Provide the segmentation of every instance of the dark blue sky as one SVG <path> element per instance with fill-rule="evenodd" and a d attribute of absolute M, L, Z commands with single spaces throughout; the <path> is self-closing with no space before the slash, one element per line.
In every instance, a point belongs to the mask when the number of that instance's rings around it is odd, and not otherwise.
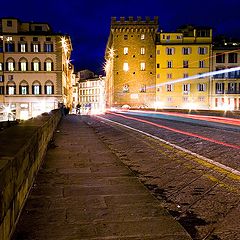
<path fill-rule="evenodd" d="M 10 16 L 18 18 L 22 21 L 29 21 L 48 22 L 52 27 L 55 32 L 67 33 L 71 36 L 73 47 L 72 62 L 75 66 L 75 70 L 81 70 L 87 68 L 98 73 L 102 71 L 104 60 L 104 53 L 110 29 L 111 16 L 143 16 L 141 17 L 150 16 L 159 16 L 159 27 L 165 31 L 174 31 L 178 26 L 186 24 L 193 24 L 203 26 L 209 26 L 213 28 L 214 34 L 226 34 L 233 37 L 240 37 L 240 0 L 173 0 L 169 1 L 157 0 L 120 0 L 116 1 L 112 0 L 43 0 L 39 1 L 29 0 L 24 1 L 16 0 L 6 1 L 8 0 L 1 0 L 0 17 L 8 17 Z"/>

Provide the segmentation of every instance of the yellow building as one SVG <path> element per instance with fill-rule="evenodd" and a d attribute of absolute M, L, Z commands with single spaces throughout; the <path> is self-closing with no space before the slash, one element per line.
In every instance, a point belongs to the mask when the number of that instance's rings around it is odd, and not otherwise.
<path fill-rule="evenodd" d="M 240 110 L 240 70 L 235 71 L 218 74 L 212 76 L 211 87 L 212 90 L 210 98 L 211 102 L 211 109 L 220 110 Z M 218 71 L 226 69 L 235 68 L 240 66 L 240 42 L 227 41 L 223 38 L 222 41 L 215 42 L 213 46 L 213 50 L 212 67 L 213 71 Z"/>
<path fill-rule="evenodd" d="M 191 26 L 187 26 L 177 30 L 176 32 L 172 33 L 162 32 L 157 34 L 156 49 L 156 102 L 155 107 L 158 108 L 204 109 L 209 109 L 209 92 L 210 90 L 209 77 L 201 77 L 202 74 L 210 71 L 210 67 L 212 38 L 212 30 L 208 28 L 195 28 Z"/>
<path fill-rule="evenodd" d="M 107 107 L 128 105 L 132 107 L 136 107 L 145 106 L 152 107 L 155 101 L 156 87 L 155 64 L 156 60 L 155 55 L 156 54 L 155 47 L 155 40 L 158 27 L 158 17 L 154 17 L 152 21 L 148 16 L 143 20 L 140 16 L 135 19 L 131 17 L 126 19 L 122 17 L 118 20 L 114 17 L 112 17 L 111 24 L 111 29 L 106 50 L 106 64 L 105 68 L 106 72 L 106 81 Z"/>
<path fill-rule="evenodd" d="M 13 117 L 19 119 L 27 119 L 58 107 L 59 103 L 63 103 L 70 107 L 72 99 L 71 97 L 71 81 L 72 67 L 69 61 L 72 49 L 70 36 L 54 33 L 48 23 L 22 22 L 15 18 L 2 18 L 0 21 L 1 28 L 0 29 L 0 109 L 4 111 L 4 108 Z"/>

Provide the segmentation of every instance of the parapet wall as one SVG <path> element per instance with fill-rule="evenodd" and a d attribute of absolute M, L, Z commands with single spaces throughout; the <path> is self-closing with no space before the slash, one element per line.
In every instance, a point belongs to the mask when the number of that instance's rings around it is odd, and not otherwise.
<path fill-rule="evenodd" d="M 48 144 L 51 139 L 56 128 L 61 118 L 61 113 L 59 110 L 55 110 L 48 114 L 44 114 L 34 119 L 29 120 L 23 123 L 7 129 L 1 132 L 0 133 L 0 240 L 9 240 L 11 235 L 15 228 L 17 221 L 29 192 L 47 149 Z"/>

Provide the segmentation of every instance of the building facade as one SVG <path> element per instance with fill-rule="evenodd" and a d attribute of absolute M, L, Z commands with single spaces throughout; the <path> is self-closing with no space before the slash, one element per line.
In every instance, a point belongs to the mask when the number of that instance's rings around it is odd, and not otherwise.
<path fill-rule="evenodd" d="M 191 26 L 185 26 L 172 33 L 162 32 L 157 34 L 156 49 L 156 107 L 188 109 L 209 109 L 209 92 L 210 78 L 201 76 L 202 74 L 210 71 L 212 36 L 212 30 L 208 28 L 195 28 Z"/>
<path fill-rule="evenodd" d="M 211 79 L 211 89 L 212 89 L 210 98 L 211 104 L 211 108 L 217 110 L 240 110 L 240 70 L 230 72 L 213 75 Z M 216 42 L 213 46 L 213 50 L 212 67 L 213 71 L 218 71 L 231 68 L 240 67 L 240 43 L 236 41 L 222 41 L 224 40 Z"/>
<path fill-rule="evenodd" d="M 2 112 L 2 118 L 6 113 L 11 117 L 18 119 L 27 119 L 38 115 L 43 112 L 49 111 L 58 107 L 60 102 L 71 107 L 71 83 L 72 66 L 70 64 L 70 57 L 72 49 L 70 36 L 65 35 L 55 34 L 47 23 L 24 23 L 17 19 L 13 18 L 1 18 L 0 23 L 0 108 Z"/>
<path fill-rule="evenodd" d="M 93 78 L 81 80 L 80 78 L 79 85 L 79 103 L 81 106 L 80 110 L 81 114 L 94 114 L 103 113 L 105 110 L 106 105 L 105 94 L 105 77 L 100 76 Z"/>
<path fill-rule="evenodd" d="M 154 17 L 153 21 L 147 17 L 143 20 L 140 16 L 136 19 L 130 17 L 126 19 L 122 17 L 118 20 L 114 17 L 112 17 L 110 34 L 106 50 L 106 58 L 107 60 L 105 68 L 106 72 L 106 76 L 107 106 L 122 106 L 126 104 L 133 107 L 146 106 L 151 107 L 155 101 L 156 87 L 155 64 L 156 60 L 155 41 L 158 25 L 158 17 Z"/>

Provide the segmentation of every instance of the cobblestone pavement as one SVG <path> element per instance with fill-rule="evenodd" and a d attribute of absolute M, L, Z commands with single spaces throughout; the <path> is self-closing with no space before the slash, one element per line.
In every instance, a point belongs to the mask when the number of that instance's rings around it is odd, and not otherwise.
<path fill-rule="evenodd" d="M 47 240 L 108 239 L 147 239 L 186 240 L 191 239 L 189 235 L 184 229 L 162 206 L 160 201 L 140 182 L 135 174 L 101 141 L 92 129 L 82 121 L 82 117 L 73 115 L 70 115 L 64 118 L 55 134 L 55 141 L 51 145 L 47 153 L 42 167 L 40 170 L 25 206 L 24 208 L 12 240 L 17 240 L 21 239 L 28 240 Z M 87 121 L 89 118 L 83 118 Z"/>
<path fill-rule="evenodd" d="M 240 227 L 239 223 L 240 215 L 240 186 L 239 188 L 240 177 L 235 175 L 228 174 L 220 168 L 215 168 L 195 157 L 144 135 L 105 121 L 96 117 L 86 117 L 85 120 L 95 131 L 105 143 L 138 177 L 145 185 L 162 203 L 165 208 L 179 221 L 195 240 L 205 239 L 210 240 L 236 240 L 240 239 Z M 200 154 L 204 150 L 208 157 L 220 160 L 224 163 L 228 163 L 233 167 L 235 166 L 239 168 L 239 151 L 233 150 L 207 143 L 198 144 L 201 140 L 191 139 L 158 129 L 158 135 L 164 136 L 169 140 L 193 150 L 198 150 Z M 227 132 L 224 136 L 219 134 L 226 130 L 219 130 L 198 126 L 178 124 L 173 122 L 167 122 L 168 125 L 197 132 L 201 132 L 207 136 L 216 137 L 223 139 L 227 136 L 232 137 L 235 144 L 239 144 L 239 133 L 233 132 Z M 142 130 L 145 128 L 149 132 L 154 132 L 153 127 L 131 121 L 125 120 L 122 123 L 138 128 Z M 221 151 L 217 156 L 214 153 Z M 105 117 L 112 119 L 112 117 L 106 116 Z"/>

